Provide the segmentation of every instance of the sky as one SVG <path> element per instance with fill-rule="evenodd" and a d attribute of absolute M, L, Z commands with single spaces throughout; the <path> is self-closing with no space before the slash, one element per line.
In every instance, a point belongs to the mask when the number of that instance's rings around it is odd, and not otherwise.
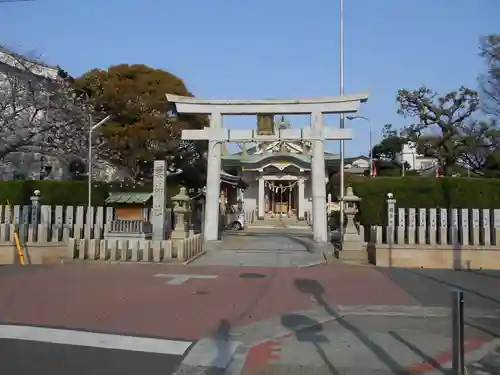
<path fill-rule="evenodd" d="M 340 0 L 254 0 L 250 1 L 220 0 L 203 1 L 141 0 L 41 0 L 2 4 L 0 0 L 0 43 L 19 52 L 39 56 L 47 63 L 60 66 L 74 76 L 78 76 L 93 68 L 103 68 L 122 63 L 139 63 L 166 70 L 182 78 L 190 91 L 197 97 L 211 99 L 303 98 L 340 95 Z M 500 33 L 500 0 L 344 0 L 345 60 L 344 80 L 346 93 L 370 92 L 369 101 L 361 106 L 359 114 L 370 118 L 374 142 L 380 139 L 382 126 L 389 123 L 399 127 L 410 122 L 397 114 L 396 96 L 398 88 L 412 90 L 424 85 L 442 94 L 463 86 L 477 89 L 477 76 L 485 69 L 477 48 L 480 36 L 491 33 Z M 369 153 L 369 125 L 363 119 L 345 122 L 354 132 L 354 139 L 345 144 L 346 155 L 355 156 Z M 224 126 L 230 128 L 255 128 L 255 117 L 232 117 L 224 118 Z M 309 126 L 309 116 L 289 116 L 294 127 Z M 331 115 L 325 119 L 326 126 L 339 127 L 339 117 Z M 326 147 L 328 151 L 338 152 L 338 142 L 329 141 Z"/>

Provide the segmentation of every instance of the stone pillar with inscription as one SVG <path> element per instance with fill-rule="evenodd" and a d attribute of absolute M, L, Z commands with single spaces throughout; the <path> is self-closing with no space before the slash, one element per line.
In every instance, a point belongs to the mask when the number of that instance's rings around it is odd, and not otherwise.
<path fill-rule="evenodd" d="M 491 220 L 490 209 L 483 209 L 482 212 L 482 228 L 484 245 L 486 246 L 490 246 L 492 242 L 491 228 L 491 224 L 490 222 Z"/>
<path fill-rule="evenodd" d="M 414 208 L 409 208 L 408 211 L 408 244 L 410 245 L 414 245 L 416 241 L 416 209 Z M 399 240 L 398 238 L 398 242 L 399 244 Z"/>
<path fill-rule="evenodd" d="M 439 236 L 440 236 L 439 240 L 439 244 L 442 245 L 447 245 L 448 243 L 448 210 L 444 208 L 440 209 L 440 225 Z"/>
<path fill-rule="evenodd" d="M 40 190 L 35 190 L 33 196 L 30 197 L 31 203 L 31 228 L 28 229 L 28 238 L 29 236 L 28 242 L 38 242 L 39 233 L 40 213 L 41 206 L 40 205 Z M 14 228 L 16 223 L 14 223 L 13 228 Z"/>
<path fill-rule="evenodd" d="M 460 241 L 462 246 L 467 246 L 470 244 L 469 235 L 469 210 L 467 209 L 461 209 L 460 214 L 461 221 L 461 225 L 459 225 L 461 228 L 461 236 Z M 458 227 L 457 230 L 458 232 Z"/>
<path fill-rule="evenodd" d="M 396 199 L 394 199 L 394 195 L 392 193 L 388 193 L 387 196 L 387 215 L 388 219 L 387 234 L 387 242 L 389 246 L 393 246 L 394 245 L 395 233 L 395 209 Z"/>
<path fill-rule="evenodd" d="M 452 209 L 451 210 L 451 242 L 452 246 L 457 247 L 461 246 L 460 241 L 458 227 L 459 226 L 458 217 L 458 209 L 454 208 Z"/>
<path fill-rule="evenodd" d="M 429 244 L 432 245 L 436 245 L 437 243 L 437 209 L 433 208 L 432 207 L 429 211 Z"/>
<path fill-rule="evenodd" d="M 426 237 L 427 239 L 426 231 L 427 225 L 426 213 L 426 209 L 424 208 L 420 208 L 419 211 L 418 216 L 419 220 L 418 224 L 418 244 L 423 245 L 427 244 Z"/>
<path fill-rule="evenodd" d="M 153 203 L 151 219 L 153 230 L 152 240 L 165 240 L 166 227 L 165 229 L 166 217 L 167 178 L 167 164 L 165 160 L 154 160 L 153 181 Z"/>
<path fill-rule="evenodd" d="M 472 244 L 475 245 L 480 245 L 480 216 L 480 210 L 478 209 L 473 209 L 472 212 Z"/>

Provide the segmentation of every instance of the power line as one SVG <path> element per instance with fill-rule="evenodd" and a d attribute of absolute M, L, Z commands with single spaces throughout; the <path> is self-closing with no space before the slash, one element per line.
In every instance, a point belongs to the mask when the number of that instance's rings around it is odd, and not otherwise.
<path fill-rule="evenodd" d="M 0 0 L 0 5 L 1 3 L 5 3 L 22 2 L 32 2 L 37 0 Z"/>

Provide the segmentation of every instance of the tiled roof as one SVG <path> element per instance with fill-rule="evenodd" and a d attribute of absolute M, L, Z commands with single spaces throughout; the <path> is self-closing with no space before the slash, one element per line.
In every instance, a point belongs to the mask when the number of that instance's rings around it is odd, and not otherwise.
<path fill-rule="evenodd" d="M 108 204 L 114 203 L 115 204 L 146 204 L 152 197 L 152 193 L 127 192 L 112 192 L 106 200 L 105 203 Z"/>

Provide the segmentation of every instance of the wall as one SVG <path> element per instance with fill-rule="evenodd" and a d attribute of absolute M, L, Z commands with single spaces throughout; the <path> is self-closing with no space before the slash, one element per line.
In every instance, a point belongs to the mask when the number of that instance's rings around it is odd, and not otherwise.
<path fill-rule="evenodd" d="M 303 212 L 308 211 L 312 211 L 312 185 L 311 181 L 312 181 L 310 174 L 309 173 L 309 178 L 305 180 L 304 194 L 303 211 Z"/>
<path fill-rule="evenodd" d="M 409 245 L 403 246 L 395 245 L 391 246 L 385 245 L 377 245 L 375 250 L 374 246 L 368 247 L 369 257 L 373 264 L 383 267 L 424 268 L 451 269 L 489 269 L 500 270 L 500 249 L 495 247 L 481 248 L 456 248 L 450 247 Z"/>
<path fill-rule="evenodd" d="M 256 179 L 256 174 L 253 172 L 242 172 L 242 180 L 249 184 L 248 188 L 244 190 L 244 210 L 249 212 L 257 209 L 258 195 L 258 182 Z"/>

